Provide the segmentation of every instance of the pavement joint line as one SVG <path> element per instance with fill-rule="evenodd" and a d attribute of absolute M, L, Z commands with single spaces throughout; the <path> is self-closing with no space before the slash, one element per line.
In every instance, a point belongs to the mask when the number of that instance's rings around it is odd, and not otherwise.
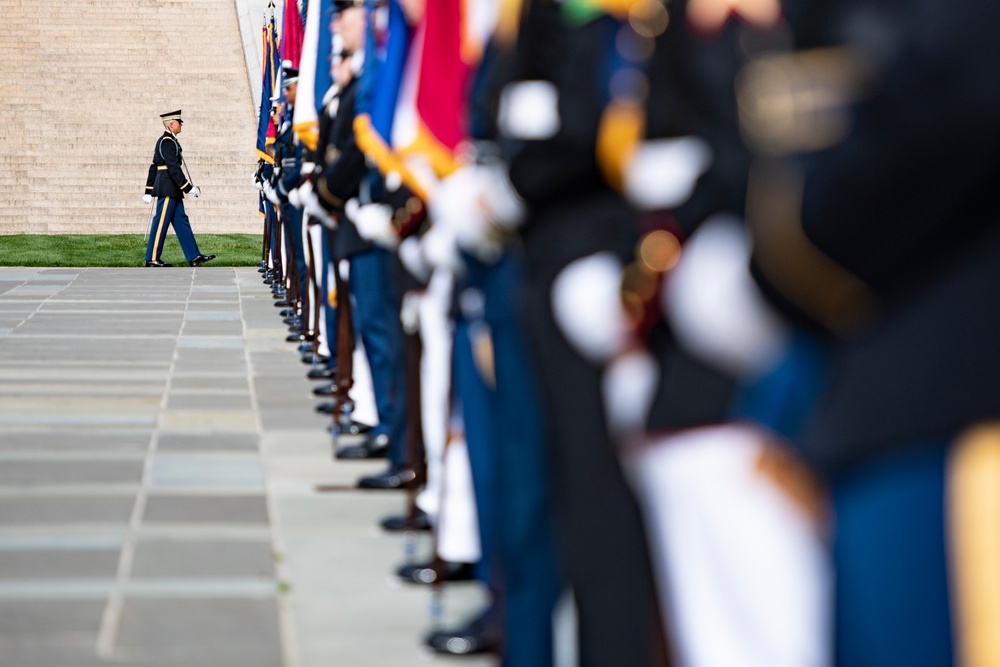
<path fill-rule="evenodd" d="M 28 332 L 21 334 L 8 334 L 10 337 L 38 339 L 57 339 L 61 338 L 84 339 L 115 340 L 139 339 L 143 340 L 152 339 L 173 339 L 178 337 L 178 334 L 161 334 L 157 333 L 143 334 L 83 334 L 75 332 L 59 333 L 46 333 Z"/>
<path fill-rule="evenodd" d="M 114 535 L 124 537 L 126 533 L 125 521 L 97 521 L 83 522 L 75 521 L 71 523 L 42 523 L 18 525 L 0 524 L 0 540 L 15 536 L 59 536 L 63 537 L 85 535 Z"/>
<path fill-rule="evenodd" d="M 172 380 L 172 371 L 178 359 L 178 337 L 173 337 L 174 342 L 170 367 L 167 373 L 166 386 L 161 398 L 158 414 L 154 421 L 155 427 L 151 433 L 143 467 L 142 477 L 136 496 L 129 522 L 129 529 L 121 550 L 117 573 L 117 586 L 109 596 L 102 616 L 95 647 L 96 654 L 106 660 L 114 656 L 124 603 L 123 590 L 128 584 L 134 562 L 136 538 L 141 527 L 147 499 L 146 492 L 152 481 L 152 466 L 158 444 L 159 431 L 166 408 Z M 192 271 L 185 306 L 186 311 L 194 276 Z"/>
<path fill-rule="evenodd" d="M 120 549 L 124 540 L 123 536 L 113 535 L 84 535 L 78 536 L 56 535 L 10 535 L 6 537 L 0 536 L 0 551 L 41 550 L 103 550 Z"/>
<path fill-rule="evenodd" d="M 146 524 L 139 532 L 140 539 L 144 540 L 148 539 L 195 540 L 215 539 L 229 541 L 266 542 L 271 543 L 271 532 L 266 523 L 259 522 L 240 525 L 233 523 L 175 523 L 163 522 Z"/>
<path fill-rule="evenodd" d="M 124 425 L 143 426 L 155 423 L 155 419 L 146 417 L 112 416 L 87 417 L 81 416 L 57 416 L 43 415 L 9 416 L 0 416 L 0 426 L 9 425 L 32 425 L 36 424 L 45 425 L 55 424 L 62 425 L 74 425 L 85 426 L 94 424 L 111 425 L 119 424 Z"/>
<path fill-rule="evenodd" d="M 23 326 L 26 322 L 30 320 L 33 315 L 39 311 L 39 310 L 46 301 L 54 295 L 49 295 L 49 296 L 41 300 L 34 309 L 27 313 L 21 321 L 4 334 L 5 337 L 14 337 L 17 329 Z M 28 279 L 24 280 L 21 286 L 30 282 L 40 272 L 35 270 Z M 72 283 L 72 279 L 67 285 Z M 64 285 L 62 289 L 66 289 Z"/>
<path fill-rule="evenodd" d="M 130 368 L 134 368 L 137 362 L 112 360 L 104 361 L 94 361 L 82 360 L 80 361 L 70 360 L 60 362 L 61 366 L 90 367 L 94 367 L 103 368 L 109 366 L 124 366 Z M 5 360 L 0 361 L 0 367 L 10 366 L 11 367 L 27 367 L 29 368 L 37 366 L 43 369 L 51 369 L 51 363 L 41 363 L 33 361 Z M 170 362 L 151 360 L 140 362 L 145 366 L 154 366 L 158 367 L 169 368 Z"/>
<path fill-rule="evenodd" d="M 281 556 L 274 564 L 276 581 L 291 581 L 292 573 L 285 556 L 287 552 L 277 497 L 273 492 L 267 475 L 268 465 L 268 456 L 262 445 L 264 430 L 260 402 L 258 397 L 254 359 L 249 348 L 246 344 L 248 327 L 244 302 L 244 284 L 237 280 L 244 344 L 244 358 L 251 403 L 255 419 L 258 442 L 258 451 L 265 477 L 266 499 L 273 552 Z M 302 650 L 298 638 L 296 620 L 293 613 L 291 596 L 278 596 L 278 613 L 283 662 L 283 667 L 299 667 Z"/>
<path fill-rule="evenodd" d="M 120 595 L 123 604 L 126 598 L 146 597 L 200 599 L 239 598 L 269 598 L 277 596 L 276 582 L 270 578 L 248 577 L 214 577 L 194 578 L 133 579 L 123 588 L 114 578 L 19 580 L 0 580 L 0 599 L 78 599 L 112 597 Z"/>
<path fill-rule="evenodd" d="M 244 524 L 215 522 L 189 523 L 175 522 L 150 523 L 137 532 L 140 540 L 153 539 L 194 540 L 217 539 L 228 541 L 270 541 L 270 532 L 266 524 L 261 522 L 248 522 Z M 20 526 L 0 525 L 0 541 L 13 538 L 26 539 L 33 536 L 40 537 L 67 538 L 75 536 L 103 535 L 108 536 L 117 536 L 123 541 L 129 532 L 124 521 L 102 523 L 38 524 Z"/>
<path fill-rule="evenodd" d="M 137 461 L 144 460 L 145 455 L 139 452 L 99 450 L 74 450 L 70 451 L 35 449 L 33 450 L 0 450 L 0 461 L 15 462 L 23 461 L 28 462 L 38 462 L 61 461 L 69 462 L 78 461 Z"/>

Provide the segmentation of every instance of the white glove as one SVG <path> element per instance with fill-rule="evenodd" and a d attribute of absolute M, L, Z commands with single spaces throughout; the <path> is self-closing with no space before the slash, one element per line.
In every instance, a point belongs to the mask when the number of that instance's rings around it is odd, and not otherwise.
<path fill-rule="evenodd" d="M 486 261 L 495 261 L 500 255 L 506 236 L 521 223 L 524 213 L 524 205 L 509 182 L 504 164 L 487 166 L 472 166 L 461 169 L 444 180 L 436 190 L 429 206 L 431 216 L 435 223 L 451 230 L 459 246 Z"/>
<path fill-rule="evenodd" d="M 386 204 L 374 204 L 360 205 L 356 198 L 351 198 L 345 206 L 345 212 L 347 216 L 355 225 L 361 237 L 389 250 L 394 250 L 399 244 L 399 238 L 392 224 L 392 207 Z"/>
<path fill-rule="evenodd" d="M 617 257 L 611 252 L 600 252 L 576 260 L 565 267 L 558 275 L 553 283 L 550 298 L 555 321 L 566 338 L 579 353 L 596 365 L 602 365 L 624 350 L 628 341 L 628 321 L 621 304 L 621 278 L 623 266 Z"/>
<path fill-rule="evenodd" d="M 258 178 L 256 172 L 252 177 L 254 188 L 261 192 L 262 190 L 262 183 Z"/>
<path fill-rule="evenodd" d="M 431 267 L 449 270 L 457 274 L 463 270 L 463 264 L 459 255 L 456 240 L 452 230 L 434 224 L 421 238 L 421 249 L 426 260 Z"/>
<path fill-rule="evenodd" d="M 697 357 L 737 377 L 755 377 L 770 370 L 783 354 L 790 340 L 790 330 L 782 318 L 767 302 L 749 273 L 750 241 L 740 221 L 721 214 L 708 219 L 690 239 L 676 268 L 669 274 L 662 297 L 674 331 L 680 344 Z"/>
<path fill-rule="evenodd" d="M 288 194 L 288 201 L 294 208 L 299 209 L 303 209 L 303 202 L 298 188 L 296 188 L 291 190 Z"/>
<path fill-rule="evenodd" d="M 398 252 L 400 260 L 406 270 L 416 279 L 422 283 L 426 283 L 430 278 L 431 268 L 427 261 L 421 246 L 421 241 L 415 236 L 410 236 L 401 242 L 399 246 Z"/>
<path fill-rule="evenodd" d="M 151 203 L 152 201 L 152 195 L 146 193 L 143 197 L 143 203 L 147 205 Z"/>
<path fill-rule="evenodd" d="M 280 206 L 281 202 L 279 197 L 273 187 L 269 182 L 263 182 L 263 192 L 268 200 L 272 202 L 276 206 Z"/>
<path fill-rule="evenodd" d="M 316 219 L 327 228 L 332 229 L 336 229 L 338 225 L 337 221 L 321 205 L 313 189 L 311 181 L 306 181 L 298 190 L 298 196 L 302 203 L 303 213 Z"/>
<path fill-rule="evenodd" d="M 526 204 L 515 189 L 509 178 L 508 169 L 506 163 L 496 162 L 481 167 L 486 185 L 485 189 L 481 197 L 482 203 L 490 220 L 496 225 L 505 231 L 510 232 L 518 228 L 523 224 L 526 217 Z"/>
<path fill-rule="evenodd" d="M 201 192 L 199 187 L 195 186 L 189 191 L 189 193 L 192 197 L 197 198 L 200 196 Z"/>

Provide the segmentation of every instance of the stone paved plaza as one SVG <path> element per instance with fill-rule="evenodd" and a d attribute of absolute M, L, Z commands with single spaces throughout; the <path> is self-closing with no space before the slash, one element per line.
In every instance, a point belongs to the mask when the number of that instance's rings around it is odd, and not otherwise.
<path fill-rule="evenodd" d="M 379 471 L 385 462 L 334 463 L 326 417 L 314 413 L 309 381 L 266 288 L 254 268 L 94 269 L 0 268 L 0 665 L 7 667 L 90 667 L 94 665 L 213 667 L 397 667 L 442 664 L 478 667 L 495 664 L 491 658 L 441 659 L 425 654 L 418 641 L 429 625 L 430 590 L 397 583 L 389 572 L 404 559 L 403 537 L 380 532 L 376 520 L 405 507 L 401 492 L 361 492 L 351 488 L 358 475 Z M 483 594 L 475 584 L 454 584 L 445 589 L 445 622 L 459 620 L 479 606 Z M 417 552 L 429 554 L 429 537 L 419 537 Z"/>

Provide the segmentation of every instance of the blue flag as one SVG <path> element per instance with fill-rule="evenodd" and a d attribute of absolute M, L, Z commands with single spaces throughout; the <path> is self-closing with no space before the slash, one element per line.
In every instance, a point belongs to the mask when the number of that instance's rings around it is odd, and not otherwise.
<path fill-rule="evenodd" d="M 269 21 L 263 30 L 264 40 L 264 53 L 262 67 L 262 84 L 259 111 L 256 151 L 258 157 L 269 163 L 273 163 L 273 159 L 267 152 L 267 146 L 274 141 L 274 133 L 270 117 L 271 99 L 277 80 L 277 64 L 278 50 L 276 29 L 273 12 Z"/>
<path fill-rule="evenodd" d="M 411 31 L 397 0 L 390 0 L 389 5 L 388 30 L 388 38 L 378 72 L 374 82 L 369 111 L 375 131 L 388 142 L 390 138 L 398 94 L 411 42 Z"/>
<path fill-rule="evenodd" d="M 313 0 L 321 3 L 319 31 L 319 38 L 317 48 L 317 63 L 315 76 L 314 95 L 317 117 L 321 116 L 323 109 L 323 99 L 333 84 L 331 72 L 332 56 L 332 36 L 330 28 L 330 18 L 333 7 L 333 0 Z"/>

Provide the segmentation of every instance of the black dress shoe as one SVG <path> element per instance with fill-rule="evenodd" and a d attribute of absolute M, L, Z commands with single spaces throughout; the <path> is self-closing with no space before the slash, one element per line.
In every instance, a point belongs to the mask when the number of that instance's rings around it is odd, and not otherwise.
<path fill-rule="evenodd" d="M 309 352 L 302 355 L 301 359 L 303 364 L 312 365 L 324 365 L 329 361 L 329 357 L 310 352 Z"/>
<path fill-rule="evenodd" d="M 339 434 L 358 435 L 370 431 L 373 426 L 348 419 L 342 418 L 332 425 L 331 432 L 335 431 Z"/>
<path fill-rule="evenodd" d="M 296 331 L 292 331 L 286 338 L 286 342 L 300 342 L 302 339 L 302 334 Z M 290 329 L 291 331 L 291 326 Z"/>
<path fill-rule="evenodd" d="M 312 393 L 316 396 L 333 396 L 336 390 L 335 382 L 330 382 L 330 383 L 318 386 L 312 389 Z"/>
<path fill-rule="evenodd" d="M 390 469 L 378 475 L 364 476 L 358 479 L 358 489 L 379 490 L 385 490 L 408 489 L 415 488 L 418 484 L 416 473 L 408 469 Z"/>
<path fill-rule="evenodd" d="M 333 401 L 325 401 L 317 404 L 314 408 L 317 413 L 324 414 L 332 415 L 335 407 Z"/>
<path fill-rule="evenodd" d="M 197 267 L 202 265 L 216 258 L 216 255 L 212 254 L 208 255 L 199 254 L 194 258 L 189 263 L 191 267 Z"/>
<path fill-rule="evenodd" d="M 379 434 L 368 438 L 360 444 L 344 447 L 337 451 L 335 457 L 339 460 L 354 460 L 386 458 L 389 447 L 389 437 L 384 434 Z"/>
<path fill-rule="evenodd" d="M 311 380 L 322 380 L 333 379 L 336 374 L 336 367 L 324 366 L 318 366 L 307 371 L 307 378 Z"/>
<path fill-rule="evenodd" d="M 425 584 L 430 584 L 448 582 L 469 581 L 474 579 L 474 565 L 470 563 L 458 563 L 443 561 L 432 561 L 425 563 L 399 566 L 396 571 L 397 576 L 406 583 Z"/>
<path fill-rule="evenodd" d="M 279 297 L 280 300 L 276 300 L 274 303 L 275 307 L 279 307 L 283 308 L 287 307 L 291 305 L 290 303 L 284 300 L 284 297 Z"/>
<path fill-rule="evenodd" d="M 436 653 L 450 655 L 461 655 L 485 653 L 498 651 L 500 644 L 500 630 L 488 611 L 479 617 L 462 627 L 431 632 L 425 639 L 425 644 L 433 649 Z"/>
<path fill-rule="evenodd" d="M 409 530 L 420 531 L 429 531 L 432 527 L 428 514 L 422 510 L 417 509 L 412 517 L 405 514 L 388 516 L 381 520 L 380 524 L 383 529 L 390 532 L 397 532 Z"/>
<path fill-rule="evenodd" d="M 164 262 L 161 260 L 157 259 L 155 260 L 149 260 L 145 261 L 145 267 L 170 267 L 174 266 L 170 263 Z"/>

